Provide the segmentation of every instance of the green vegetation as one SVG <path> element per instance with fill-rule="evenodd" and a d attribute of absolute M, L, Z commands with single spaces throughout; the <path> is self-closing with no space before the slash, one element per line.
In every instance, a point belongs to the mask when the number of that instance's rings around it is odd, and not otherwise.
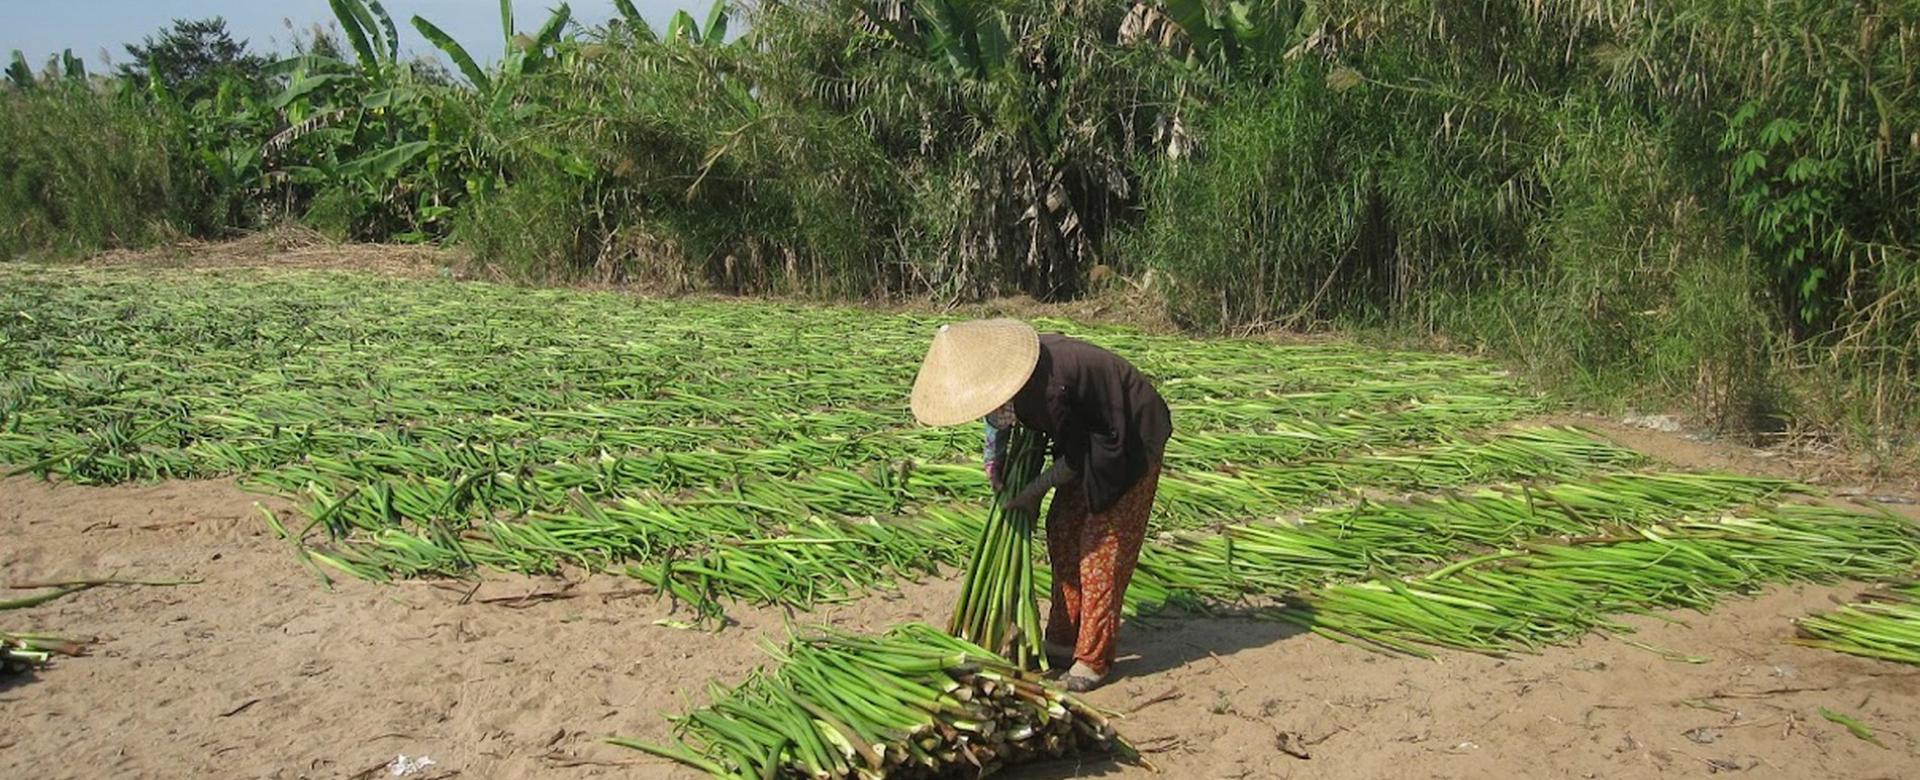
<path fill-rule="evenodd" d="M 1908 582 L 1867 593 L 1856 603 L 1827 614 L 1811 616 L 1798 621 L 1799 643 L 1855 655 L 1920 665 L 1920 583 Z"/>
<path fill-rule="evenodd" d="M 1889 578 L 1909 572 L 1920 551 L 1912 524 L 1892 516 L 1876 517 L 1815 507 L 1793 506 L 1713 520 L 1690 520 L 1487 554 L 1422 576 L 1340 584 L 1303 596 L 1275 615 L 1329 636 L 1358 638 L 1395 650 L 1424 655 L 1415 642 L 1493 654 L 1570 641 L 1596 629 L 1622 633 L 1632 629 L 1609 618 L 1614 615 L 1683 607 L 1706 612 L 1719 598 L 1782 582 Z"/>
<path fill-rule="evenodd" d="M 1005 504 L 1026 489 L 1046 466 L 1045 438 L 1029 429 L 1016 428 L 1008 433 L 1004 487 L 994 495 L 993 505 L 978 535 L 978 541 L 968 561 L 960 595 L 947 629 L 954 636 L 984 646 L 1026 668 L 1048 669 L 1037 600 L 1033 540 L 1039 527 L 1038 511 L 1011 511 Z"/>
<path fill-rule="evenodd" d="M 681 744 L 663 747 L 616 737 L 609 741 L 683 763 L 722 778 L 927 778 L 996 771 L 1001 767 L 1090 753 L 1132 755 L 1132 749 L 1114 733 L 1107 716 L 983 648 L 924 625 L 907 624 L 879 637 L 834 633 L 799 638 L 771 653 L 781 664 L 771 672 L 759 671 L 734 688 L 711 687 L 712 704 L 677 719 Z"/>
<path fill-rule="evenodd" d="M 48 88 L 30 93 L 0 94 L 0 216 L 0 254 L 9 257 L 33 250 L 80 252 L 111 246 L 142 245 L 207 226 L 198 208 L 201 177 L 196 162 L 175 144 L 183 128 L 177 118 L 156 114 L 133 102 L 74 96 Z"/>
<path fill-rule="evenodd" d="M 565 5 L 524 31 L 505 2 L 497 42 L 455 41 L 427 19 L 393 20 L 376 1 L 333 2 L 341 35 L 300 41 L 291 57 L 268 64 L 211 22 L 184 22 L 129 50 L 137 62 L 115 77 L 89 76 L 70 55 L 38 73 L 17 55 L 0 103 L 0 255 L 79 252 L 304 221 L 344 239 L 455 242 L 501 274 L 528 281 L 606 280 L 658 287 L 856 298 L 962 300 L 1019 292 L 1054 301 L 1097 292 L 1117 275 L 1153 286 L 1176 321 L 1199 330 L 1347 327 L 1491 350 L 1553 387 L 1592 402 L 1680 404 L 1729 429 L 1776 430 L 1784 423 L 1843 433 L 1881 456 L 1910 454 L 1920 409 L 1919 126 L 1920 10 L 1910 4 L 1577 0 L 1540 3 L 1347 0 L 1036 2 L 1029 0 L 809 0 L 680 14 L 656 31 L 629 6 L 610 24 L 583 28 Z M 399 57 L 399 32 L 409 25 L 449 59 L 452 70 Z M 481 67 L 480 46 L 503 46 L 496 65 Z"/>
<path fill-rule="evenodd" d="M 767 305 L 674 303 L 447 282 L 397 283 L 353 274 L 98 270 L 25 267 L 0 269 L 0 368 L 0 461 L 39 475 L 93 483 L 225 475 L 299 501 L 308 517 L 288 530 L 323 571 L 369 578 L 467 573 L 478 567 L 545 573 L 569 566 L 630 573 L 717 617 L 720 597 L 803 605 L 844 597 L 958 561 L 978 538 L 987 483 L 977 463 L 978 431 L 913 428 L 900 399 L 934 319 Z M 1123 351 L 1158 379 L 1185 433 L 1170 444 L 1161 527 L 1200 529 L 1328 502 L 1361 483 L 1412 489 L 1576 474 L 1637 463 L 1637 456 L 1577 434 L 1545 432 L 1470 433 L 1544 408 L 1484 361 L 1339 346 L 1276 347 L 1253 341 L 1205 342 L 1043 322 Z"/>
<path fill-rule="evenodd" d="M 268 522 L 321 577 L 467 576 L 482 569 L 544 574 L 580 569 L 629 575 L 692 610 L 692 622 L 720 625 L 728 601 L 803 607 L 852 598 L 977 558 L 991 519 L 976 430 L 912 427 L 900 393 L 937 318 L 767 304 L 670 302 L 470 283 L 389 280 L 345 273 L 14 267 L 0 269 L 0 461 L 25 472 L 89 483 L 227 475 L 297 502 L 304 516 Z M 1417 576 L 1461 559 L 1538 541 L 1602 537 L 1763 508 L 1808 490 L 1780 480 L 1653 470 L 1643 456 L 1573 429 L 1504 426 L 1548 408 L 1484 361 L 1350 346 L 1195 340 L 1043 322 L 1128 354 L 1163 388 L 1177 421 L 1148 545 L 1126 601 L 1130 613 L 1260 607 L 1285 594 L 1384 577 Z M 1049 588 L 1048 570 L 1035 564 L 1027 589 L 986 585 L 970 623 L 1016 618 L 1023 599 Z M 1021 532 L 988 544 L 1013 561 Z"/>

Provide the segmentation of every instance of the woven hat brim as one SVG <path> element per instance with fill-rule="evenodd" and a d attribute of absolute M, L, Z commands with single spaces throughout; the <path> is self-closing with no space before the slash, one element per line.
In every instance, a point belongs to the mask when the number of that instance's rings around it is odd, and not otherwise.
<path fill-rule="evenodd" d="M 1038 334 L 1030 325 L 1010 318 L 957 323 L 942 327 L 936 334 L 915 380 L 911 397 L 912 413 L 921 424 L 938 427 L 956 425 L 982 418 L 1013 398 L 1031 377 L 1038 360 Z"/>

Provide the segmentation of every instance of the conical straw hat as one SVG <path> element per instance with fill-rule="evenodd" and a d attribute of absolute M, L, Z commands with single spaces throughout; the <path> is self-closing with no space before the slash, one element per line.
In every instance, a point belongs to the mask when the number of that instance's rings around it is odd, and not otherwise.
<path fill-rule="evenodd" d="M 1030 325 L 1010 318 L 944 324 L 935 335 L 912 389 L 911 410 L 918 421 L 927 426 L 949 426 L 982 418 L 1013 398 L 1031 376 L 1038 362 L 1039 336 Z"/>

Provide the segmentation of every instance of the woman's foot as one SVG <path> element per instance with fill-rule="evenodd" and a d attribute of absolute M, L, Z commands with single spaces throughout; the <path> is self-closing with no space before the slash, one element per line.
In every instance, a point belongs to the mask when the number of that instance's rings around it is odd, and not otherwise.
<path fill-rule="evenodd" d="M 1079 693 L 1085 693 L 1096 689 L 1104 683 L 1106 675 L 1095 671 L 1083 663 L 1076 662 L 1059 680 L 1061 686 L 1070 692 Z"/>

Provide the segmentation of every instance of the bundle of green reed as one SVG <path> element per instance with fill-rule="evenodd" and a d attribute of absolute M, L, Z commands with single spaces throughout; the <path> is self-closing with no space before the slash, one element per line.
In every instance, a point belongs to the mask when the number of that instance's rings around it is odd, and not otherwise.
<path fill-rule="evenodd" d="M 756 671 L 737 687 L 712 686 L 710 705 L 676 719 L 678 742 L 673 745 L 656 745 L 618 737 L 609 742 L 677 761 L 717 777 L 894 780 L 984 775 L 1002 767 L 1090 753 L 1138 757 L 1112 729 L 1107 716 L 982 648 L 921 624 L 907 624 L 880 636 L 826 633 L 797 640 L 771 653 L 782 663 L 777 669 Z"/>
<path fill-rule="evenodd" d="M 1004 656 L 1024 668 L 1047 668 L 1037 602 L 1033 540 L 1040 516 L 1037 510 L 1014 510 L 1006 506 L 1040 475 L 1046 457 L 1045 434 L 1019 426 L 1010 430 L 1003 487 L 994 498 L 994 503 L 967 568 L 960 598 L 949 623 L 948 632 Z"/>

